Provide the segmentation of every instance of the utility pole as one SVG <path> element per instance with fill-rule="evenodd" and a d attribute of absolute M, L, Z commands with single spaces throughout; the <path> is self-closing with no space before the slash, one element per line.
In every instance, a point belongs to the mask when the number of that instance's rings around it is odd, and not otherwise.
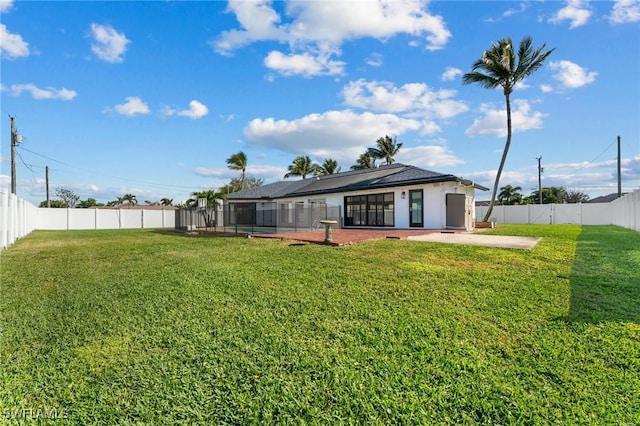
<path fill-rule="evenodd" d="M 16 168 L 15 164 L 16 150 L 16 134 L 15 121 L 15 117 L 9 115 L 11 124 L 11 184 L 11 193 L 16 195 Z"/>
<path fill-rule="evenodd" d="M 47 208 L 50 208 L 51 207 L 50 203 L 49 188 L 49 170 L 48 166 L 45 166 L 46 184 L 46 202 Z"/>
<path fill-rule="evenodd" d="M 16 195 L 16 145 L 23 142 L 23 136 L 18 134 L 15 126 L 15 116 L 9 116 L 11 123 L 11 193 Z"/>
<path fill-rule="evenodd" d="M 538 161 L 538 178 L 539 200 L 539 204 L 543 203 L 542 187 L 541 180 L 541 173 L 543 172 L 543 168 L 541 166 L 541 160 L 542 156 L 536 158 Z"/>
<path fill-rule="evenodd" d="M 618 182 L 617 180 L 618 186 L 618 197 L 619 199 L 622 195 L 621 174 L 621 138 L 619 135 L 617 138 L 617 172 Z"/>

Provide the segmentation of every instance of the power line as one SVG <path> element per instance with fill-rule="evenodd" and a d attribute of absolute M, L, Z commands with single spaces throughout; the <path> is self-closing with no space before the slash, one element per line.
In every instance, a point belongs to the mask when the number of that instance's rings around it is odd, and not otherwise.
<path fill-rule="evenodd" d="M 556 178 L 558 179 L 562 179 L 570 176 L 578 172 L 579 171 L 588 167 L 594 162 L 598 159 L 606 152 L 607 152 L 616 141 L 614 141 L 604 150 L 589 162 L 581 167 L 566 175 Z"/>
<path fill-rule="evenodd" d="M 117 176 L 113 176 L 92 170 L 84 169 L 61 161 L 45 155 L 41 154 L 20 146 L 20 149 L 49 160 L 74 169 L 88 173 L 97 174 L 114 179 L 122 180 L 123 181 L 133 183 L 150 185 L 165 188 L 167 187 L 181 189 L 187 189 L 192 190 L 193 186 L 176 185 L 159 183 L 155 182 L 137 180 L 129 179 Z"/>

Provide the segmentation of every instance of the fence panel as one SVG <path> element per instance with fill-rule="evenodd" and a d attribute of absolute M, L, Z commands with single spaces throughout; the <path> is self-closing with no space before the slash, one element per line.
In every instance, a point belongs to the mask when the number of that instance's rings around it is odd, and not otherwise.
<path fill-rule="evenodd" d="M 68 229 L 79 230 L 96 229 L 96 209 L 83 209 L 71 208 L 67 209 Z"/>
<path fill-rule="evenodd" d="M 552 210 L 553 214 L 553 219 L 552 223 L 567 224 L 581 224 L 581 204 L 553 204 Z"/>
<path fill-rule="evenodd" d="M 110 229 L 130 229 L 174 227 L 175 221 L 175 210 L 127 209 L 95 209 L 63 208 L 36 208 L 37 220 L 36 229 L 51 230 Z"/>
<path fill-rule="evenodd" d="M 581 216 L 583 225 L 591 225 L 612 224 L 611 219 L 612 203 L 593 203 L 591 204 L 582 204 L 582 214 Z"/>
<path fill-rule="evenodd" d="M 37 208 L 32 204 L 18 197 L 14 194 L 0 190 L 0 250 L 10 246 L 18 239 L 27 235 L 35 229 L 37 224 Z"/>
<path fill-rule="evenodd" d="M 612 217 L 612 223 L 616 225 L 635 230 L 640 232 L 640 188 L 622 197 L 615 200 L 611 203 Z"/>
<path fill-rule="evenodd" d="M 94 209 L 96 212 L 96 229 L 120 229 L 120 209 Z"/>
<path fill-rule="evenodd" d="M 609 203 L 548 204 L 494 206 L 491 218 L 498 223 L 521 224 L 570 224 L 593 225 L 615 225 L 635 230 L 640 232 L 640 188 Z M 485 215 L 488 206 L 476 206 L 476 217 L 481 218 Z"/>

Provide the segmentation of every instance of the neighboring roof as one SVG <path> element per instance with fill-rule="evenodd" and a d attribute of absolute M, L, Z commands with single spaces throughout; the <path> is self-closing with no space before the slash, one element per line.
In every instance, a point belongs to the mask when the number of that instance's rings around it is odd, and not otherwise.
<path fill-rule="evenodd" d="M 460 178 L 450 174 L 444 174 L 418 168 L 414 166 L 399 164 L 392 164 L 375 168 L 350 171 L 335 174 L 292 181 L 282 181 L 233 193 L 227 196 L 228 200 L 251 199 L 270 199 L 344 192 L 418 184 L 454 181 L 473 186 L 481 190 L 488 190 L 488 188 L 475 184 L 471 181 Z"/>
<path fill-rule="evenodd" d="M 617 191 L 616 193 L 612 193 L 607 195 L 596 197 L 586 202 L 590 203 L 608 203 L 613 201 L 618 198 L 619 198 Z M 623 197 L 626 193 L 622 193 Z"/>

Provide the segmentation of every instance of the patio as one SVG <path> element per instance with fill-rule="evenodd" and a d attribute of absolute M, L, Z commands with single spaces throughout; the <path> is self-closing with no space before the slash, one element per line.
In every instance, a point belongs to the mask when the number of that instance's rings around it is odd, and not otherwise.
<path fill-rule="evenodd" d="M 341 246 L 367 241 L 389 238 L 398 239 L 406 239 L 409 237 L 422 236 L 431 234 L 450 233 L 458 233 L 463 231 L 412 229 L 333 229 L 332 234 L 332 245 Z M 252 236 L 256 238 L 270 238 L 289 239 L 297 241 L 313 243 L 324 243 L 325 237 L 325 233 L 324 229 L 311 231 L 269 234 L 253 234 Z"/>

